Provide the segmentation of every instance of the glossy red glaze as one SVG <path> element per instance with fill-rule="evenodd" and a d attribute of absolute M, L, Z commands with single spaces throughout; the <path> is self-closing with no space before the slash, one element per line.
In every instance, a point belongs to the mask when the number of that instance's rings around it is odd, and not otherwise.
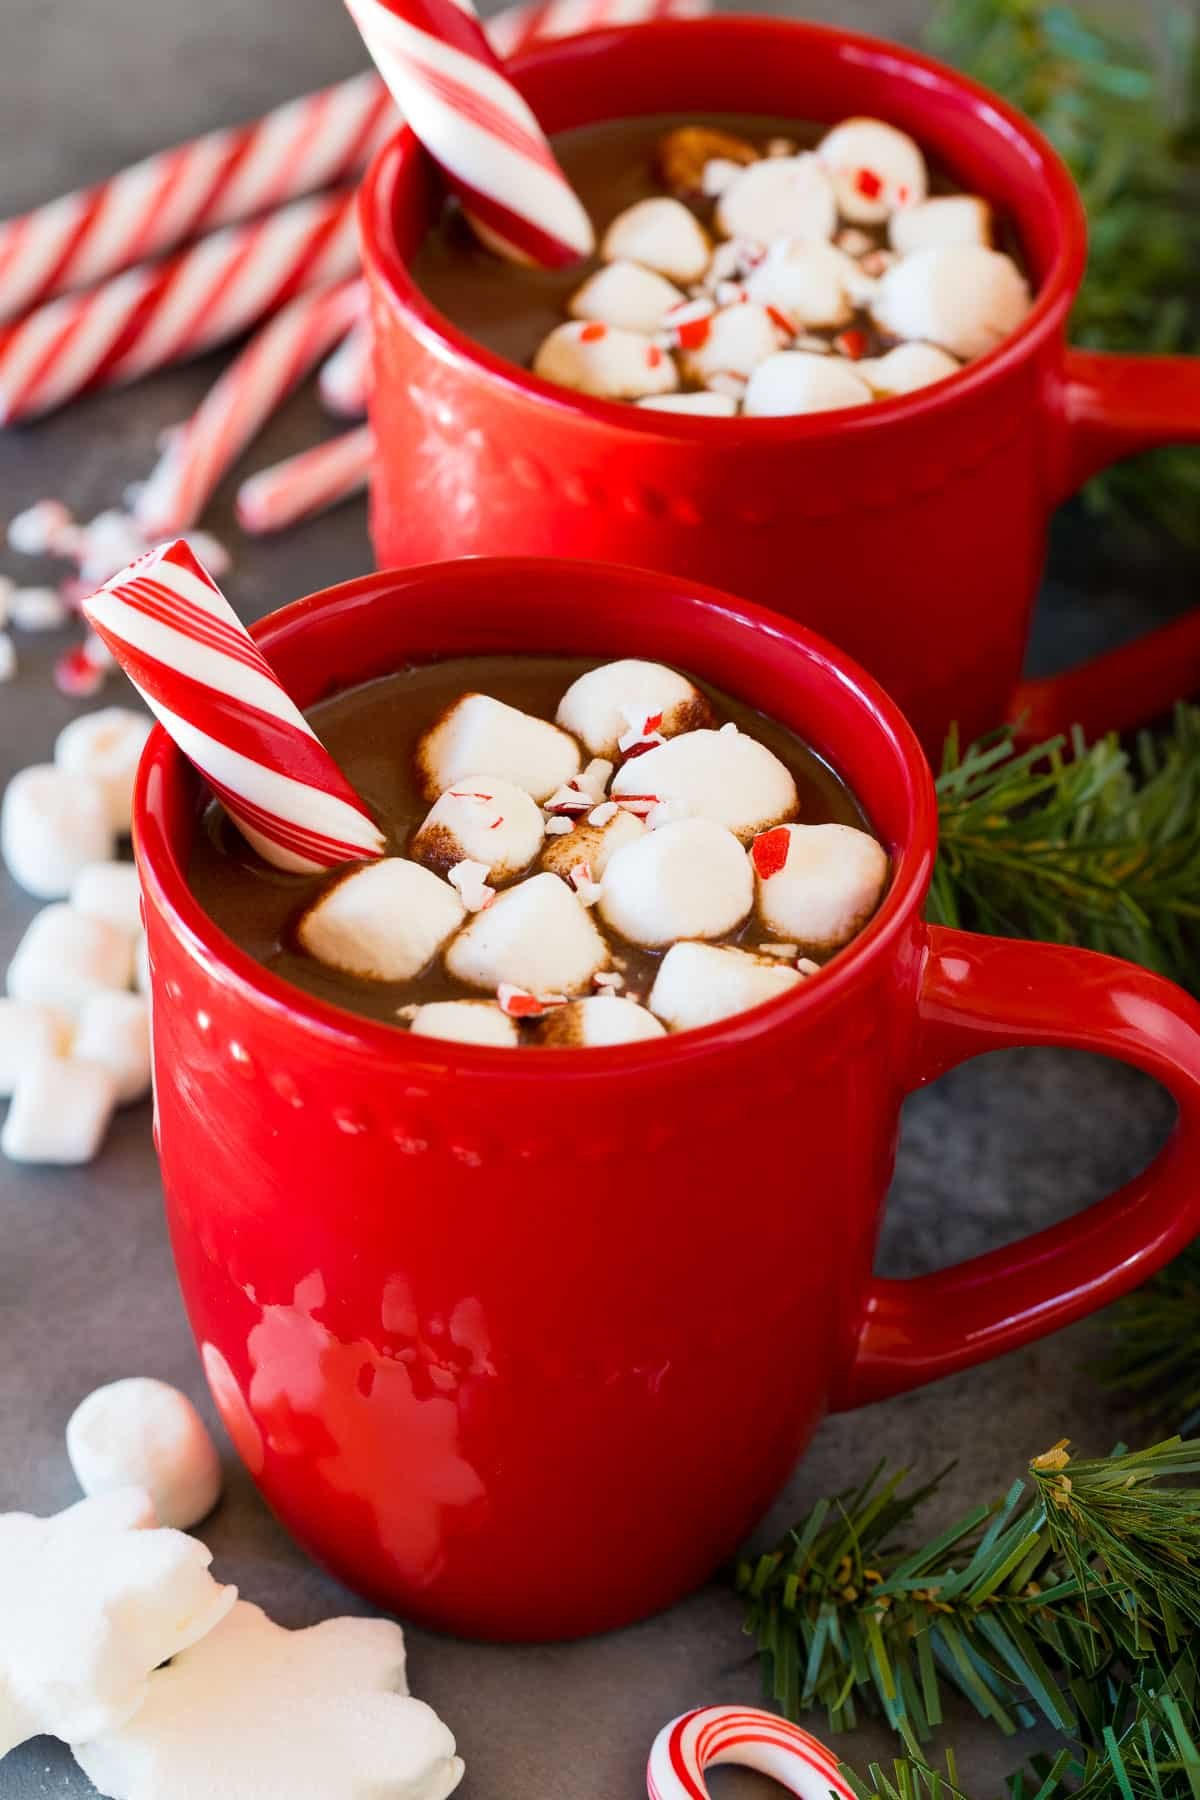
<path fill-rule="evenodd" d="M 435 313 L 412 284 L 405 262 L 428 227 L 438 190 L 412 136 L 402 132 L 378 159 L 364 184 L 361 221 L 377 337 L 373 419 L 380 450 L 372 493 L 372 533 L 381 566 L 466 554 L 527 553 L 617 560 L 710 582 L 802 620 L 860 659 L 898 700 L 933 755 L 954 719 L 968 736 L 1026 711 L 1038 732 L 1080 721 L 1092 730 L 1128 725 L 1200 685 L 1200 615 L 1060 681 L 1018 687 L 1051 509 L 1104 464 L 1159 442 L 1200 438 L 1200 361 L 1067 352 L 1064 325 L 1085 264 L 1085 226 L 1080 201 L 1063 164 L 1030 124 L 985 90 L 906 48 L 804 22 L 723 17 L 642 25 L 563 40 L 513 64 L 518 83 L 549 131 L 635 112 L 721 108 L 827 119 L 872 112 L 909 129 L 968 186 L 989 195 L 1018 223 L 1038 284 L 1038 301 L 1026 325 L 995 352 L 948 382 L 919 395 L 840 415 L 714 423 L 574 397 L 485 352 Z"/>
<path fill-rule="evenodd" d="M 140 774 L 135 824 L 152 967 L 158 1133 L 172 1240 L 186 1303 L 219 1408 L 265 1497 L 302 1543 L 353 1585 L 407 1615 L 462 1632 L 512 1638 L 552 1638 L 621 1624 L 678 1598 L 728 1555 L 775 1494 L 825 1411 L 907 1388 L 1026 1341 L 1133 1287 L 1200 1230 L 1200 1007 L 1149 973 L 1089 954 L 928 930 L 921 916 L 934 853 L 935 808 L 928 766 L 897 708 L 845 658 L 791 622 L 678 579 L 587 564 L 472 561 L 363 579 L 287 607 L 256 632 L 284 684 L 302 704 L 421 656 L 505 649 L 651 657 L 688 667 L 792 726 L 825 753 L 859 796 L 895 860 L 893 886 L 871 926 L 822 976 L 769 1006 L 674 1040 L 595 1051 L 506 1052 L 421 1040 L 309 999 L 249 960 L 198 909 L 183 878 L 201 787 L 162 732 L 155 732 Z M 1181 1121 L 1171 1145 L 1147 1174 L 1076 1220 L 973 1263 L 910 1283 L 875 1280 L 872 1262 L 904 1092 L 977 1051 L 1034 1041 L 1098 1048 L 1150 1070 L 1178 1097 Z"/>

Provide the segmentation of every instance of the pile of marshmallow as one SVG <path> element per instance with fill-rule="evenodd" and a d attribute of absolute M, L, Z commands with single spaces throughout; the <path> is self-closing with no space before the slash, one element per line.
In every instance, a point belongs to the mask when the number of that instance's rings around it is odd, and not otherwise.
<path fill-rule="evenodd" d="M 437 959 L 467 997 L 404 1006 L 399 1015 L 415 1034 L 486 1045 L 610 1046 L 707 1025 L 786 992 L 821 969 L 817 960 L 846 944 L 874 913 L 888 877 L 888 857 L 871 835 L 843 824 L 801 824 L 795 780 L 781 759 L 731 722 L 718 726 L 707 698 L 686 677 L 663 664 L 624 659 L 585 672 L 564 693 L 553 723 L 480 693 L 462 695 L 417 742 L 417 774 L 431 809 L 412 837 L 409 854 L 360 865 L 328 882 L 296 923 L 297 942 L 312 957 L 353 977 L 397 983 L 415 980 Z M 663 953 L 648 994 L 634 992 L 626 978 L 622 946 Z M 762 940 L 752 948 L 719 941 L 747 933 Z"/>
<path fill-rule="evenodd" d="M 119 841 L 129 832 L 135 770 L 153 721 L 147 716 L 118 706 L 80 715 L 59 733 L 52 763 L 30 766 L 13 777 L 0 804 L 0 854 L 13 879 L 36 898 L 51 901 L 31 921 L 6 972 L 7 997 L 0 999 L 0 1096 L 11 1100 L 0 1136 L 0 1151 L 14 1161 L 66 1165 L 84 1163 L 96 1154 L 116 1108 L 141 1100 L 150 1086 L 148 976 L 137 873 L 131 861 L 118 860 Z"/>
<path fill-rule="evenodd" d="M 408 1695 L 402 1630 L 384 1619 L 336 1618 L 303 1630 L 286 1630 L 211 1576 L 211 1551 L 185 1531 L 211 1510 L 220 1493 L 220 1463 L 211 1439 L 187 1396 L 159 1381 L 135 1377 L 98 1390 L 81 1403 L 67 1427 L 67 1452 L 87 1498 L 47 1519 L 24 1513 L 0 1514 L 0 1758 L 39 1734 L 64 1741 L 99 1792 L 116 1800 L 282 1800 L 311 1793 L 325 1800 L 375 1800 L 390 1794 L 410 1800 L 446 1800 L 464 1773 L 452 1735 L 430 1707 Z"/>
<path fill-rule="evenodd" d="M 534 373 L 576 392 L 669 412 L 727 417 L 796 415 L 860 406 L 927 387 L 994 348 L 1022 322 L 1032 305 L 1028 283 L 1013 259 L 994 248 L 994 222 L 988 201 L 966 193 L 931 196 L 924 156 L 912 137 L 879 119 L 851 118 L 837 125 L 808 153 L 781 139 L 760 150 L 748 141 L 708 127 L 685 127 L 667 135 L 658 151 L 661 174 L 673 192 L 636 202 L 613 220 L 600 245 L 601 266 L 567 302 L 572 321 L 554 328 L 534 355 Z M 712 218 L 716 241 L 681 196 L 715 202 Z M 865 315 L 890 349 L 875 357 L 855 315 Z"/>

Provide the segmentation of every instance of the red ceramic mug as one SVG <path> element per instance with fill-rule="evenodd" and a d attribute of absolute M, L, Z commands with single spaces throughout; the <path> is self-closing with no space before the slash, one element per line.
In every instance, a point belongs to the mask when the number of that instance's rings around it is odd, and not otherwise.
<path fill-rule="evenodd" d="M 193 900 L 185 879 L 201 787 L 162 732 L 155 732 L 139 777 L 135 827 L 152 967 L 158 1135 L 170 1228 L 183 1294 L 218 1406 L 264 1497 L 301 1542 L 351 1584 L 406 1615 L 467 1634 L 543 1639 L 619 1625 L 679 1598 L 730 1553 L 777 1492 L 824 1412 L 892 1395 L 1029 1341 L 1131 1288 L 1200 1231 L 1200 1006 L 1160 978 L 1097 954 L 928 928 L 921 917 L 935 849 L 935 804 L 928 767 L 901 713 L 855 665 L 792 622 L 676 578 L 595 565 L 483 560 L 367 577 L 285 608 L 255 634 L 286 686 L 302 704 L 420 658 L 498 649 L 657 657 L 698 673 L 799 731 L 845 776 L 895 860 L 892 886 L 875 920 L 829 969 L 788 997 L 670 1041 L 599 1050 L 506 1051 L 444 1044 L 351 1015 L 290 988 L 230 943 Z M 1099 1050 L 1150 1071 L 1176 1096 L 1181 1119 L 1169 1146 L 1143 1175 L 1078 1217 L 977 1260 L 911 1281 L 879 1280 L 871 1268 L 904 1095 L 968 1056 L 1031 1042 Z"/>
<path fill-rule="evenodd" d="M 918 395 L 835 415 L 713 423 L 573 396 L 482 350 L 435 312 L 415 288 L 406 266 L 439 202 L 436 181 L 410 133 L 400 133 L 374 164 L 364 186 L 360 221 L 377 338 L 372 533 L 380 567 L 476 553 L 593 557 L 664 569 L 776 607 L 820 631 L 860 660 L 894 695 L 934 756 L 954 719 L 968 737 L 1020 714 L 1035 737 L 1077 721 L 1093 732 L 1140 721 L 1200 684 L 1200 612 L 1058 679 L 1019 685 L 1051 510 L 1105 464 L 1153 445 L 1200 438 L 1200 360 L 1103 355 L 1066 349 L 1064 326 L 1085 265 L 1085 226 L 1080 200 L 1064 166 L 1040 134 L 994 95 L 922 55 L 867 37 L 795 21 L 718 17 L 637 25 L 564 40 L 518 59 L 513 71 L 549 131 L 616 116 L 668 111 L 743 110 L 821 120 L 868 112 L 894 121 L 1017 222 L 1038 286 L 1037 306 L 1015 336 L 954 379 Z"/>

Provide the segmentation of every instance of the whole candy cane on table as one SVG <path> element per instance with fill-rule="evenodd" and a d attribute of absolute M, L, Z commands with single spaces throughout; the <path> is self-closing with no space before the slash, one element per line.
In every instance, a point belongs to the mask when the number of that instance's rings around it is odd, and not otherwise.
<path fill-rule="evenodd" d="M 298 383 L 362 315 L 367 299 L 361 278 L 356 278 L 297 296 L 270 319 L 228 365 L 187 423 L 174 435 L 136 500 L 133 515 L 147 538 L 175 535 L 196 524 L 219 480 Z"/>
<path fill-rule="evenodd" d="M 768 1775 L 803 1800 L 855 1800 L 853 1791 L 841 1774 L 837 1757 L 808 1732 L 762 1709 L 721 1705 L 699 1708 L 681 1716 L 662 1729 L 652 1746 L 647 1769 L 648 1800 L 710 1800 L 704 1777 L 707 1768 L 732 1763 Z"/>
<path fill-rule="evenodd" d="M 279 682 L 217 586 L 182 540 L 142 555 L 82 604 L 85 616 L 180 749 L 209 783 L 248 842 L 274 867 L 310 873 L 383 854 L 384 839 L 366 809 Z"/>
<path fill-rule="evenodd" d="M 253 535 L 265 535 L 326 511 L 367 488 L 376 441 L 369 426 L 362 426 L 296 454 L 247 478 L 238 489 L 236 500 L 237 519 L 245 531 Z"/>
<path fill-rule="evenodd" d="M 351 331 L 330 357 L 323 363 L 318 376 L 318 390 L 322 403 L 328 411 L 339 417 L 357 417 L 365 414 L 371 376 L 372 332 L 369 319 L 363 318 Z"/>

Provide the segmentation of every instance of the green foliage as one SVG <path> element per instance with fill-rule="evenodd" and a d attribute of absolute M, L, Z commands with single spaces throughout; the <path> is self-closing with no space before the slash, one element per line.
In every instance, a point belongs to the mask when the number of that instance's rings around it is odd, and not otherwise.
<path fill-rule="evenodd" d="M 1200 1423 L 1200 1239 L 1184 1251 L 1147 1285 L 1118 1304 L 1109 1315 L 1115 1335 L 1111 1354 L 1103 1372 L 1110 1384 L 1136 1397 L 1149 1417 L 1176 1422 L 1186 1433 Z"/>

